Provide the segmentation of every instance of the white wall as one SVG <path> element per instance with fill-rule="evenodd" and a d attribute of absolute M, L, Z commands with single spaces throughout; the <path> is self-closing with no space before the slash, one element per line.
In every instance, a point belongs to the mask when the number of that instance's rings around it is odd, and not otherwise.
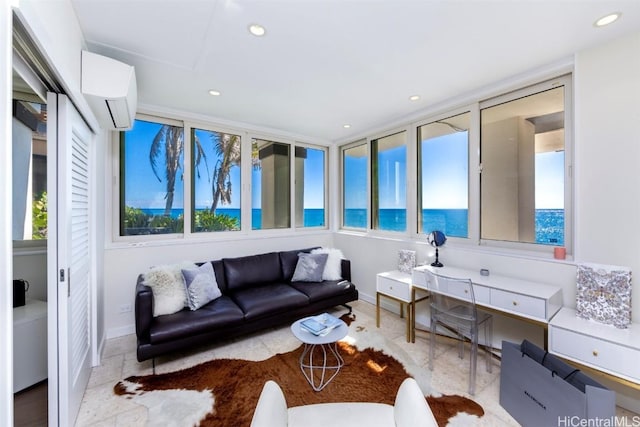
<path fill-rule="evenodd" d="M 576 223 L 576 256 L 581 261 L 627 266 L 635 273 L 640 273 L 640 179 L 638 175 L 640 168 L 640 138 L 638 130 L 640 119 L 640 32 L 592 50 L 579 53 L 576 57 L 575 105 Z M 633 318 L 640 322 L 640 281 L 635 279 L 633 301 L 637 302 L 633 310 Z"/>

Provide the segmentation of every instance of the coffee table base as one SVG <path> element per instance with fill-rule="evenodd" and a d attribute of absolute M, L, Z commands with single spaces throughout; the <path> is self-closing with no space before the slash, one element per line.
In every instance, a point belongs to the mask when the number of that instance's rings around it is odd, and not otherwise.
<path fill-rule="evenodd" d="M 325 344 L 309 344 L 305 343 L 303 352 L 300 357 L 300 367 L 302 372 L 314 391 L 320 391 L 327 386 L 336 375 L 344 364 L 344 361 L 338 351 L 336 342 Z M 321 364 L 314 364 L 314 354 L 318 348 L 319 358 L 320 360 L 316 360 Z"/>

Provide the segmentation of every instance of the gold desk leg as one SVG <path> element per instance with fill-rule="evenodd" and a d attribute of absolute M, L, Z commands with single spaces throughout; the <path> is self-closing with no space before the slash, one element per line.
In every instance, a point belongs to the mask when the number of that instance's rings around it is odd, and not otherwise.
<path fill-rule="evenodd" d="M 379 329 L 380 325 L 380 294 L 378 291 L 376 294 L 376 325 Z"/>
<path fill-rule="evenodd" d="M 406 328 L 406 339 L 408 343 L 411 343 L 412 337 L 411 325 L 412 323 L 412 304 L 408 303 L 407 311 Z"/>
<path fill-rule="evenodd" d="M 416 292 L 414 288 L 412 288 L 411 297 L 411 343 L 415 343 L 415 308 L 416 303 L 415 302 L 415 298 Z"/>

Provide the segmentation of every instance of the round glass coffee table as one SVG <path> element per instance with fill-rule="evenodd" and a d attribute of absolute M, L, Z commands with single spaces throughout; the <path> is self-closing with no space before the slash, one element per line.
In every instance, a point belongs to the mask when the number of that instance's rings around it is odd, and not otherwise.
<path fill-rule="evenodd" d="M 348 332 L 348 326 L 341 320 L 339 320 L 340 324 L 324 336 L 317 336 L 301 327 L 300 323 L 306 319 L 306 318 L 294 322 L 291 326 L 292 332 L 297 339 L 304 343 L 304 349 L 300 357 L 300 367 L 302 372 L 314 391 L 320 391 L 330 383 L 333 378 L 337 375 L 344 362 L 338 351 L 337 342 L 347 336 Z"/>

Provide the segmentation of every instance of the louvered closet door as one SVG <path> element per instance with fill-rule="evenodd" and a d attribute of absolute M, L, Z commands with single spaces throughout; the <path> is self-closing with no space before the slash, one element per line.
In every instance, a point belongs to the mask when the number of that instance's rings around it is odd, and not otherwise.
<path fill-rule="evenodd" d="M 54 329 L 49 324 L 49 369 L 52 373 L 52 358 L 56 359 L 57 378 L 53 388 L 51 382 L 53 375 L 49 374 L 50 425 L 73 426 L 91 372 L 90 299 L 92 262 L 90 247 L 91 228 L 90 201 L 90 145 L 92 133 L 66 96 L 50 94 L 48 101 L 49 129 L 55 116 L 56 163 L 51 160 L 47 163 L 55 168 L 55 176 L 48 175 L 48 182 L 56 182 L 55 196 L 49 198 L 49 215 L 55 212 L 55 220 L 49 217 L 49 283 L 57 283 L 55 308 L 49 299 L 49 308 L 56 311 L 55 317 L 57 325 Z M 55 243 L 55 270 L 51 253 Z M 50 231 L 55 223 L 54 237 Z M 54 344 L 52 335 L 57 336 Z M 50 312 L 49 321 L 53 318 Z"/>

